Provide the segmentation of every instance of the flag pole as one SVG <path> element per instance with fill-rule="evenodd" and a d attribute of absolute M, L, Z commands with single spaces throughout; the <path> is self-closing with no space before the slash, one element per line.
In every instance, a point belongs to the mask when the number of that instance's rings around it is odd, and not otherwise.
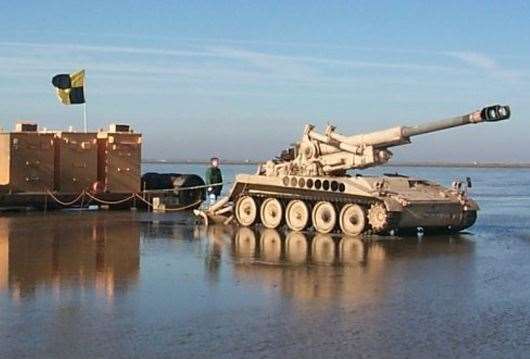
<path fill-rule="evenodd" d="M 85 134 L 87 131 L 88 133 L 87 128 L 87 118 L 86 101 L 83 105 L 83 124 Z"/>

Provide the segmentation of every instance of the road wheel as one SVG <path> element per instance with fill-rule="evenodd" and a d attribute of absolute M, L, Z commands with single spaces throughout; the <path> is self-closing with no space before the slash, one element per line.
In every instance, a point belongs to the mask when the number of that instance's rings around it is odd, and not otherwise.
<path fill-rule="evenodd" d="M 358 235 L 364 232 L 367 222 L 366 215 L 364 209 L 360 206 L 356 204 L 346 204 L 342 209 L 339 216 L 339 221 L 340 227 L 343 233 L 349 235 Z"/>
<path fill-rule="evenodd" d="M 327 233 L 331 232 L 334 228 L 336 223 L 336 212 L 334 206 L 330 202 L 324 201 L 320 201 L 314 206 L 312 214 L 312 222 L 315 230 L 321 233 Z"/>
<path fill-rule="evenodd" d="M 238 199 L 235 206 L 235 214 L 238 221 L 241 225 L 246 226 L 251 226 L 255 222 L 257 215 L 257 208 L 255 200 L 249 196 L 243 196 Z"/>
<path fill-rule="evenodd" d="M 268 198 L 261 204 L 260 211 L 261 221 L 264 226 L 272 229 L 277 228 L 280 224 L 282 220 L 283 212 L 282 206 L 279 200 L 275 198 Z"/>
<path fill-rule="evenodd" d="M 286 210 L 285 217 L 287 225 L 291 230 L 296 231 L 300 231 L 304 230 L 307 226 L 309 221 L 309 210 L 306 204 L 301 200 L 293 200 L 288 203 Z"/>

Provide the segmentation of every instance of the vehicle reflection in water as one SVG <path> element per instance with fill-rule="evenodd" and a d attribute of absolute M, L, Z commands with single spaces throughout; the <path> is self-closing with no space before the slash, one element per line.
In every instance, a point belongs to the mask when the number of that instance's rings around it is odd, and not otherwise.
<path fill-rule="evenodd" d="M 112 223 L 103 215 L 86 215 L 81 218 L 76 216 L 69 217 L 52 215 L 38 219 L 30 217 L 10 217 L 0 218 L 0 293 L 8 290 L 13 300 L 36 296 L 39 290 L 51 290 L 53 296 L 57 298 L 69 290 L 78 290 L 93 289 L 96 293 L 110 299 L 126 290 L 138 281 L 140 261 L 140 228 L 137 222 L 121 222 L 114 219 Z"/>
<path fill-rule="evenodd" d="M 231 238 L 232 231 L 226 226 L 209 226 L 208 231 L 209 241 L 217 243 L 224 243 L 228 237 L 232 239 L 233 257 L 237 260 L 252 260 L 257 263 L 290 265 L 297 264 L 344 265 L 365 262 L 368 256 L 384 258 L 384 253 L 386 244 L 382 242 L 364 240 L 359 237 L 339 236 L 318 233 L 310 234 L 288 231 L 283 232 L 273 229 L 265 228 L 257 231 L 247 227 L 240 227 L 235 230 Z"/>
<path fill-rule="evenodd" d="M 426 273 L 415 274 L 422 267 L 421 260 L 431 257 L 440 257 L 449 262 L 448 273 L 452 271 L 464 281 L 467 275 L 461 272 L 460 266 L 451 264 L 462 263 L 462 257 L 471 257 L 474 249 L 473 242 L 460 235 L 444 236 L 434 236 L 427 238 L 415 238 L 379 237 L 369 238 L 315 234 L 267 229 L 258 230 L 245 227 L 210 226 L 207 232 L 210 256 L 215 256 L 215 262 L 220 263 L 221 256 L 233 263 L 233 271 L 235 279 L 260 284 L 268 288 L 279 287 L 283 294 L 298 300 L 320 299 L 358 301 L 373 301 L 387 290 L 394 292 L 401 286 L 406 287 L 405 278 L 422 278 Z"/>
<path fill-rule="evenodd" d="M 306 237 L 303 233 L 297 232 L 290 232 L 286 235 L 285 244 L 285 256 L 287 261 L 294 264 L 304 264 L 307 260 L 308 248 L 308 242 Z"/>

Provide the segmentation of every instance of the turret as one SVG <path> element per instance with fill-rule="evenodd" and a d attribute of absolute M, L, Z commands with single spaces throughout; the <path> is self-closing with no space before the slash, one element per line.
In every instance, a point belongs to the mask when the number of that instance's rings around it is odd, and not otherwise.
<path fill-rule="evenodd" d="M 402 126 L 360 135 L 346 136 L 336 132 L 334 126 L 328 126 L 323 134 L 315 131 L 314 126 L 310 125 L 306 126 L 302 140 L 296 145 L 295 158 L 291 161 L 276 163 L 271 161 L 266 164 L 264 174 L 269 175 L 287 174 L 310 175 L 342 175 L 347 170 L 357 168 L 366 168 L 386 163 L 393 155 L 387 148 L 395 146 L 409 144 L 411 137 L 419 135 L 443 130 L 464 125 L 505 120 L 510 117 L 510 106 L 493 105 L 465 115 L 427 123 L 415 126 Z"/>

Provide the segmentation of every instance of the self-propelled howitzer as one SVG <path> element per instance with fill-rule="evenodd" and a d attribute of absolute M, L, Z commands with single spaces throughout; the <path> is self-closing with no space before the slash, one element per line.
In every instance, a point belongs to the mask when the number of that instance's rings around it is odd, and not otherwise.
<path fill-rule="evenodd" d="M 268 228 L 275 228 L 285 224 L 292 230 L 299 231 L 311 227 L 319 232 L 326 233 L 339 229 L 346 234 L 355 235 L 368 231 L 375 233 L 386 233 L 397 230 L 422 228 L 426 230 L 460 231 L 474 225 L 479 205 L 467 195 L 468 183 L 455 182 L 449 189 L 431 181 L 394 174 L 379 176 L 348 175 L 347 170 L 361 169 L 384 164 L 392 157 L 389 148 L 411 143 L 411 137 L 463 125 L 504 120 L 510 118 L 510 107 L 495 105 L 465 115 L 410 127 L 404 126 L 363 134 L 348 136 L 338 133 L 333 126 L 328 126 L 324 133 L 317 132 L 312 125 L 307 125 L 301 140 L 279 157 L 260 166 L 256 175 L 238 175 L 229 196 L 218 205 L 214 205 L 208 214 L 215 218 L 218 213 L 229 213 L 230 202 L 234 216 L 241 225 L 248 226 L 259 223 Z"/>

